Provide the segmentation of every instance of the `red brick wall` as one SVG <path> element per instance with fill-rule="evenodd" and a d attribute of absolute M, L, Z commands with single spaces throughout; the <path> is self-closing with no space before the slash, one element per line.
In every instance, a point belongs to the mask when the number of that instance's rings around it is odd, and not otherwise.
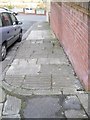
<path fill-rule="evenodd" d="M 69 58 L 75 70 L 75 71 L 80 79 L 86 90 L 90 89 L 90 81 L 88 81 L 88 45 L 90 46 L 88 43 L 89 41 L 88 33 L 89 27 L 88 27 L 90 20 L 90 18 L 85 13 L 81 12 L 78 10 L 64 3 L 63 2 L 61 6 L 56 3 L 52 3 L 51 6 L 51 11 L 50 20 L 51 26 L 58 39 L 59 39 L 65 50 L 65 51 Z"/>

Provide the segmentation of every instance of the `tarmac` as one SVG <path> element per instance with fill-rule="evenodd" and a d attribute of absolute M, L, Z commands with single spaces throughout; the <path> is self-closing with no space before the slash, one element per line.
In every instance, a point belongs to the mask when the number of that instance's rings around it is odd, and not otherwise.
<path fill-rule="evenodd" d="M 2 87 L 4 91 L 5 91 L 7 95 L 6 100 L 1 100 L 4 102 L 0 102 L 0 107 L 3 118 L 9 117 L 15 117 L 20 118 L 19 112 L 23 110 L 23 116 L 27 118 L 34 118 L 32 117 L 41 118 L 49 118 L 50 116 L 56 118 L 54 117 L 63 118 L 89 118 L 88 105 L 88 94 L 84 89 L 75 73 L 75 72 L 66 54 L 65 53 L 63 48 L 53 32 L 50 27 L 49 23 L 45 22 L 38 22 L 32 29 L 27 38 L 21 42 L 20 46 L 17 52 L 13 61 L 6 72 L 4 79 L 2 81 Z M 27 103 L 29 107 L 22 110 L 21 109 L 21 103 L 20 99 L 26 98 L 30 99 L 31 96 L 37 96 L 37 99 L 26 102 Z M 54 114 L 58 107 L 57 102 L 59 98 L 59 102 L 61 101 L 60 105 L 64 108 L 60 113 L 60 114 L 55 116 Z M 47 101 L 43 107 L 43 113 L 41 109 L 41 111 L 36 111 L 36 107 L 39 110 L 41 105 L 45 102 L 43 101 Z M 18 104 L 16 109 L 15 107 L 13 111 L 11 108 L 13 108 L 14 101 Z M 46 109 L 50 104 L 49 108 L 52 108 L 45 115 L 44 113 L 49 110 Z M 9 105 L 5 103 L 12 103 L 11 107 Z M 30 110 L 32 114 L 25 114 L 29 112 Z M 56 107 L 57 108 L 51 106 L 53 106 L 54 103 Z M 60 115 L 64 112 L 64 116 Z M 38 103 L 37 106 L 33 106 L 37 103 Z M 53 112 L 51 112 L 51 110 L 53 108 Z M 8 111 L 7 107 L 8 108 L 9 108 L 9 113 Z M 31 106 L 32 110 L 30 108 Z M 12 98 L 15 97 L 17 98 Z"/>

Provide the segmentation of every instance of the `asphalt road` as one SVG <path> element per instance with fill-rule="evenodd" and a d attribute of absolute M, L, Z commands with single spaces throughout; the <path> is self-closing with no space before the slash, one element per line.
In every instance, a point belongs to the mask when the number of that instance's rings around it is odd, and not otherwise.
<path fill-rule="evenodd" d="M 19 14 L 16 16 L 18 19 L 19 20 L 24 24 L 22 24 L 23 32 L 24 33 L 35 23 L 41 21 L 46 21 L 46 16 L 34 15 L 27 15 L 23 14 Z"/>
<path fill-rule="evenodd" d="M 23 23 L 22 25 L 23 33 L 23 37 L 24 35 L 33 24 L 40 21 L 46 21 L 46 16 L 35 15 L 31 15 L 27 14 L 29 15 L 21 14 L 19 14 L 15 17 L 17 17 L 17 19 Z M 0 62 L 0 66 L 2 69 L 3 74 L 5 72 L 5 68 L 7 71 L 8 67 L 8 65 L 9 67 L 12 62 L 14 58 L 14 56 L 15 56 L 20 44 L 20 43 L 17 42 L 14 44 L 8 49 L 6 59 L 2 62 Z"/>

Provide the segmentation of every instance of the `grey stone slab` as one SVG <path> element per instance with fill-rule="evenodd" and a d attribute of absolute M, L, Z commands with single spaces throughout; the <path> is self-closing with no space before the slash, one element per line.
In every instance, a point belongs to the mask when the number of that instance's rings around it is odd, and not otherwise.
<path fill-rule="evenodd" d="M 83 110 L 68 110 L 66 111 L 65 112 L 65 116 L 68 118 L 77 118 L 81 119 L 88 118 L 87 116 Z"/>
<path fill-rule="evenodd" d="M 34 75 L 32 74 L 37 75 L 40 70 L 40 67 L 42 66 L 38 65 L 37 65 L 33 63 L 34 64 L 30 63 L 31 62 L 24 59 L 20 60 L 18 58 L 17 62 L 14 60 L 11 66 L 8 70 L 6 74 L 7 75 L 26 75 L 30 74 Z"/>
<path fill-rule="evenodd" d="M 86 93 L 82 94 L 77 94 L 78 97 L 82 105 L 87 113 L 88 115 L 89 103 L 88 94 L 84 94 Z"/>
<path fill-rule="evenodd" d="M 7 96 L 7 99 L 4 105 L 3 113 L 4 117 L 6 115 L 10 116 L 8 115 L 17 115 L 19 112 L 21 108 L 21 100 L 15 97 L 9 96 Z"/>
<path fill-rule="evenodd" d="M 26 108 L 23 110 L 24 116 L 26 118 L 65 118 L 65 116 L 63 110 L 60 105 L 59 102 L 59 97 L 55 96 L 44 96 L 42 97 L 38 97 L 30 99 L 28 99 Z"/>
<path fill-rule="evenodd" d="M 37 75 L 39 76 L 26 76 L 26 77 L 23 83 L 22 88 L 31 89 L 31 90 L 42 89 L 50 89 L 51 87 L 51 76 L 50 75 L 48 76 L 41 76 Z"/>
<path fill-rule="evenodd" d="M 5 100 L 5 95 L 6 97 L 4 90 L 2 90 L 1 86 L 0 89 L 0 103 L 3 103 Z"/>
<path fill-rule="evenodd" d="M 72 110 L 70 109 L 77 110 L 82 110 L 83 109 L 79 100 L 76 95 L 71 96 L 73 95 L 68 95 L 63 102 L 63 106 L 64 110 Z"/>
<path fill-rule="evenodd" d="M 3 103 L 0 103 L 0 119 L 2 115 Z"/>

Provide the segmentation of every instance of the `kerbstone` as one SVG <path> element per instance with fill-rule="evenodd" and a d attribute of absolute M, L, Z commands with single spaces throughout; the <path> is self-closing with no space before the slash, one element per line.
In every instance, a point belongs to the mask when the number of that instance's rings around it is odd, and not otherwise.
<path fill-rule="evenodd" d="M 0 103 L 0 119 L 2 115 L 2 113 L 3 103 Z"/>
<path fill-rule="evenodd" d="M 0 86 L 0 103 L 4 102 L 5 100 L 5 93 Z"/>
<path fill-rule="evenodd" d="M 21 116 L 20 118 L 20 114 L 15 114 L 17 115 L 10 115 L 2 116 L 3 119 L 10 119 L 8 118 L 13 119 L 14 117 L 14 120 L 17 120 L 18 117 L 18 120 L 20 120 Z"/>
<path fill-rule="evenodd" d="M 3 114 L 4 115 L 9 115 L 7 116 L 11 115 L 15 115 L 18 114 L 21 108 L 21 100 L 15 97 L 14 97 L 7 95 L 7 99 L 4 105 Z"/>

